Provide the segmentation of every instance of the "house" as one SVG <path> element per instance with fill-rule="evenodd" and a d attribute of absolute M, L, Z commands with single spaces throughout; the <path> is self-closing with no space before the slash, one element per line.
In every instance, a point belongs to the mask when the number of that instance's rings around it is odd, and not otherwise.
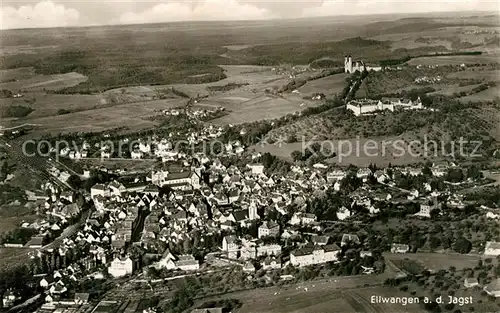
<path fill-rule="evenodd" d="M 232 235 L 228 236 L 223 237 L 222 245 L 222 250 L 227 253 L 228 253 L 228 257 L 233 258 L 235 258 L 237 253 L 239 249 L 239 241 L 236 236 Z"/>
<path fill-rule="evenodd" d="M 468 288 L 472 288 L 478 286 L 479 286 L 479 282 L 478 282 L 477 278 L 471 277 L 473 278 L 466 278 L 464 282 L 464 287 Z"/>
<path fill-rule="evenodd" d="M 282 250 L 280 245 L 278 244 L 269 244 L 267 245 L 258 245 L 256 250 L 257 256 L 257 257 L 262 256 L 269 255 L 273 255 L 277 256 L 281 254 Z"/>
<path fill-rule="evenodd" d="M 487 294 L 496 298 L 500 297 L 500 278 L 494 279 L 491 283 L 484 287 L 484 290 Z"/>
<path fill-rule="evenodd" d="M 267 256 L 261 263 L 261 265 L 264 270 L 275 269 L 281 269 L 282 265 L 282 264 L 279 258 L 272 256 Z"/>
<path fill-rule="evenodd" d="M 351 216 L 351 211 L 348 209 L 344 207 L 342 207 L 342 208 L 338 210 L 336 214 L 338 219 L 338 220 L 342 221 Z"/>
<path fill-rule="evenodd" d="M 92 186 L 90 191 L 91 193 L 91 197 L 93 198 L 99 195 L 103 197 L 107 197 L 110 196 L 110 192 L 108 188 L 103 184 L 97 184 L 93 186 Z"/>
<path fill-rule="evenodd" d="M 360 240 L 358 236 L 353 234 L 343 234 L 341 241 L 341 246 L 343 246 L 349 243 L 360 244 Z"/>
<path fill-rule="evenodd" d="M 324 236 L 314 235 L 312 236 L 311 237 L 311 241 L 314 245 L 321 246 L 327 245 L 330 238 L 329 236 Z"/>
<path fill-rule="evenodd" d="M 292 225 L 298 225 L 302 224 L 303 225 L 307 225 L 312 223 L 316 221 L 317 217 L 313 214 L 310 213 L 296 212 L 292 217 L 289 222 Z"/>
<path fill-rule="evenodd" d="M 372 171 L 368 168 L 361 168 L 357 171 L 356 175 L 358 178 L 365 179 L 372 174 Z"/>
<path fill-rule="evenodd" d="M 25 245 L 30 248 L 37 249 L 42 248 L 43 246 L 44 237 L 40 236 L 33 236 L 29 242 Z"/>
<path fill-rule="evenodd" d="M 250 170 L 251 169 L 252 174 L 257 175 L 263 174 L 264 172 L 264 165 L 262 164 L 257 164 L 253 163 L 255 164 L 247 164 L 247 166 Z"/>
<path fill-rule="evenodd" d="M 54 283 L 54 279 L 53 276 L 45 276 L 40 280 L 39 284 L 42 288 L 46 289 Z"/>
<path fill-rule="evenodd" d="M 328 172 L 326 176 L 327 180 L 327 182 L 331 183 L 337 181 L 342 180 L 346 175 L 345 171 L 341 170 L 333 170 L 332 172 Z"/>
<path fill-rule="evenodd" d="M 337 261 L 338 259 L 338 255 L 341 250 L 336 244 L 331 244 L 333 245 L 328 245 L 319 247 L 315 246 L 308 246 L 300 248 L 290 253 L 290 263 L 294 266 L 300 267 L 328 262 Z"/>
<path fill-rule="evenodd" d="M 425 217 L 425 218 L 429 218 L 431 217 L 430 215 L 431 211 L 435 208 L 431 205 L 425 204 L 421 204 L 420 207 L 420 211 L 414 214 L 414 216 Z"/>
<path fill-rule="evenodd" d="M 67 288 L 62 281 L 58 281 L 58 282 L 50 287 L 49 292 L 51 295 L 55 295 L 59 296 L 63 294 L 68 290 Z"/>
<path fill-rule="evenodd" d="M 258 238 L 269 237 L 275 237 L 279 235 L 279 224 L 276 223 L 272 221 L 265 221 L 258 229 Z"/>
<path fill-rule="evenodd" d="M 497 242 L 490 241 L 486 242 L 484 254 L 486 256 L 496 256 L 500 255 L 500 242 Z"/>
<path fill-rule="evenodd" d="M 408 245 L 404 244 L 399 244 L 393 243 L 391 249 L 391 253 L 407 253 L 410 249 Z"/>
<path fill-rule="evenodd" d="M 176 264 L 175 263 L 176 259 L 174 255 L 171 253 L 169 249 L 167 249 L 163 254 L 160 260 L 157 262 L 156 267 L 159 268 L 165 268 L 169 270 L 175 269 L 176 268 Z"/>
<path fill-rule="evenodd" d="M 111 263 L 109 267 L 108 268 L 108 273 L 114 277 L 120 277 L 132 274 L 133 270 L 133 261 L 129 258 L 131 257 L 120 258 L 116 257 Z"/>
<path fill-rule="evenodd" d="M 12 306 L 17 299 L 17 297 L 14 293 L 14 292 L 10 290 L 4 294 L 2 301 L 3 305 L 3 308 L 8 308 Z"/>
<path fill-rule="evenodd" d="M 244 268 L 242 268 L 244 272 L 254 273 L 255 271 L 255 266 L 249 261 L 247 261 L 243 267 Z"/>
<path fill-rule="evenodd" d="M 178 259 L 175 263 L 176 267 L 181 270 L 186 271 L 194 271 L 199 269 L 199 262 L 191 255 L 180 255 L 179 254 Z"/>
<path fill-rule="evenodd" d="M 89 299 L 89 293 L 75 293 L 74 300 L 75 304 L 84 305 L 82 304 L 87 304 Z"/>

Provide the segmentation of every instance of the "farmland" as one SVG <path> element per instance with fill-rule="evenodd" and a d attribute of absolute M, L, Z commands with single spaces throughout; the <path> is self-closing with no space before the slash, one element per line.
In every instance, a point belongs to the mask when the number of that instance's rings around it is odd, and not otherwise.
<path fill-rule="evenodd" d="M 314 93 L 324 93 L 328 98 L 342 91 L 346 84 L 345 80 L 348 76 L 348 74 L 337 74 L 314 80 L 308 82 L 298 90 L 305 95 L 310 95 Z"/>
<path fill-rule="evenodd" d="M 398 254 L 388 253 L 384 254 L 384 257 L 391 261 L 395 262 L 406 259 L 415 261 L 422 265 L 427 269 L 433 271 L 437 271 L 441 269 L 447 269 L 452 266 L 459 270 L 466 268 L 474 268 L 477 264 L 481 257 L 477 255 L 446 254 L 434 253 L 424 253 L 420 252 L 418 253 Z"/>
<path fill-rule="evenodd" d="M 223 296 L 204 299 L 202 301 L 224 298 L 239 299 L 243 304 L 238 313 L 258 312 L 263 313 L 287 313 L 310 312 L 318 313 L 329 312 L 335 313 L 376 312 L 417 312 L 422 312 L 418 305 L 386 304 L 379 304 L 371 303 L 371 296 L 398 296 L 405 295 L 392 288 L 379 286 L 375 287 L 364 287 L 365 285 L 382 284 L 384 276 L 376 277 L 372 276 L 340 277 L 300 283 L 294 285 L 279 287 L 273 287 L 230 293 Z"/>
<path fill-rule="evenodd" d="M 482 55 L 480 56 L 448 56 L 428 57 L 424 57 L 414 58 L 407 62 L 410 65 L 424 65 L 422 66 L 436 65 L 441 66 L 445 65 L 478 64 L 476 63 L 484 64 L 499 63 L 499 55 Z"/>
<path fill-rule="evenodd" d="M 89 79 L 85 76 L 75 72 L 61 74 L 45 75 L 36 75 L 32 77 L 25 77 L 21 80 L 19 80 L 19 76 L 23 77 L 24 72 L 18 72 L 15 70 L 4 70 L 5 76 L 1 77 L 4 82 L 8 77 L 14 77 L 15 81 L 0 83 L 0 89 L 7 89 L 18 92 L 49 90 L 56 90 L 75 86 Z M 31 73 L 29 68 L 25 70 Z M 18 73 L 9 73 L 10 71 L 16 72 Z"/>

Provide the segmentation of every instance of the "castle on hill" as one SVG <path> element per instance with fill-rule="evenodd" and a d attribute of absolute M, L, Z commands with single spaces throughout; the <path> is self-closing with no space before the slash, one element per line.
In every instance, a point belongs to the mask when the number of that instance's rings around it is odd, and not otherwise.
<path fill-rule="evenodd" d="M 357 61 L 353 61 L 352 56 L 350 55 L 346 55 L 344 61 L 344 65 L 345 73 L 353 73 L 357 71 L 361 72 L 366 70 L 367 71 L 381 71 L 383 67 L 374 67 L 366 66 L 364 62 L 361 60 Z"/>

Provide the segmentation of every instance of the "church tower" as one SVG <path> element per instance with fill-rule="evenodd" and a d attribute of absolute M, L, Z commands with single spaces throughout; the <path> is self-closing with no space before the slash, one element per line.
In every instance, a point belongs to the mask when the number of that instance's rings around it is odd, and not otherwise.
<path fill-rule="evenodd" d="M 249 220 L 254 220 L 259 219 L 259 217 L 257 211 L 257 207 L 255 203 L 255 201 L 251 201 L 251 202 L 248 208 L 248 216 Z"/>

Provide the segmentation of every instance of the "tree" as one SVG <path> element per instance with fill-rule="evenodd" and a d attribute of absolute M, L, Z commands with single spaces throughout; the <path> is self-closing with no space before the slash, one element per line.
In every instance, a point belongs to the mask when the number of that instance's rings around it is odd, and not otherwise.
<path fill-rule="evenodd" d="M 80 189 L 82 185 L 82 182 L 79 176 L 74 174 L 70 176 L 69 177 L 67 181 L 67 182 L 72 188 L 76 189 Z"/>
<path fill-rule="evenodd" d="M 464 254 L 469 253 L 472 248 L 472 246 L 471 242 L 462 236 L 456 240 L 456 241 L 453 247 L 454 251 Z"/>

